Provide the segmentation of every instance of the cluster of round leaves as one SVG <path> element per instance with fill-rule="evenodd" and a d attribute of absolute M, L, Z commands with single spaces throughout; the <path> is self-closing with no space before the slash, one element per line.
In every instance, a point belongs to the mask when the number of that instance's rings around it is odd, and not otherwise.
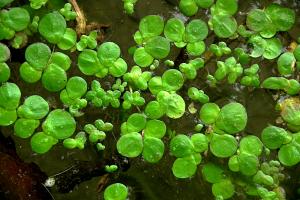
<path fill-rule="evenodd" d="M 202 158 L 201 153 L 207 150 L 208 148 L 208 142 L 209 142 L 207 138 L 204 134 L 200 133 L 196 133 L 189 137 L 183 134 L 179 134 L 172 138 L 171 142 L 170 143 L 170 150 L 171 154 L 177 158 L 174 162 L 172 167 L 172 171 L 174 175 L 178 178 L 187 178 L 191 177 L 196 173 L 197 167 L 201 162 Z"/>
<path fill-rule="evenodd" d="M 120 58 L 121 51 L 119 46 L 116 44 L 112 42 L 105 42 L 99 46 L 97 52 L 94 50 L 88 49 L 84 49 L 80 54 L 78 57 L 78 66 L 81 72 L 86 75 L 94 75 L 98 77 L 102 78 L 109 74 L 113 76 L 114 77 L 120 77 L 124 75 L 127 71 L 127 63 L 123 60 L 125 59 Z"/>
<path fill-rule="evenodd" d="M 165 149 L 165 145 L 161 139 L 163 138 L 166 132 L 166 126 L 164 122 L 156 119 L 148 120 L 144 114 L 136 113 L 130 115 L 126 122 L 122 123 L 121 128 L 121 136 L 117 143 L 117 149 L 120 154 L 127 157 L 131 158 L 136 157 L 142 154 L 144 160 L 150 163 L 157 163 L 163 157 Z"/>
<path fill-rule="evenodd" d="M 10 68 L 6 63 L 10 58 L 11 57 L 11 53 L 8 47 L 4 44 L 0 43 L 0 83 L 3 83 L 8 81 L 11 73 Z"/>
<path fill-rule="evenodd" d="M 39 43 L 34 43 L 30 45 L 26 48 L 25 55 L 26 62 L 23 63 L 19 69 L 21 78 L 26 82 L 31 83 L 35 83 L 41 79 L 42 79 L 42 84 L 48 91 L 53 92 L 57 92 L 61 90 L 66 87 L 67 81 L 67 76 L 66 72 L 71 66 L 71 59 L 65 54 L 60 52 L 56 52 L 52 53 L 48 45 L 38 42 Z"/>

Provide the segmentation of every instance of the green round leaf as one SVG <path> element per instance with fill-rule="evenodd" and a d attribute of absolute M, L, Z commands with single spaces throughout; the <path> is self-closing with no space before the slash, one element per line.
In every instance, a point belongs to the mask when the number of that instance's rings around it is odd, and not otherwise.
<path fill-rule="evenodd" d="M 51 56 L 51 51 L 49 47 L 46 44 L 42 43 L 33 43 L 26 48 L 25 55 L 26 60 L 35 70 L 40 71 L 44 70 L 47 66 L 48 63 Z"/>
<path fill-rule="evenodd" d="M 163 31 L 164 27 L 164 23 L 163 18 L 157 15 L 149 15 L 143 18 L 142 18 L 139 24 L 139 29 L 144 39 L 151 38 L 149 37 L 159 36 Z"/>
<path fill-rule="evenodd" d="M 285 99 L 281 104 L 281 116 L 285 122 L 286 122 L 289 124 L 299 126 L 300 124 L 300 109 L 299 104 L 300 102 L 298 98 L 287 98 L 289 99 Z"/>
<path fill-rule="evenodd" d="M 250 55 L 250 56 L 255 58 L 259 57 L 263 55 L 266 48 L 267 44 L 266 40 L 259 36 L 259 35 L 255 35 L 251 37 L 248 42 L 253 46 L 253 49 Z"/>
<path fill-rule="evenodd" d="M 296 45 L 298 46 L 295 48 L 293 53 L 297 61 L 300 61 L 300 45 Z"/>
<path fill-rule="evenodd" d="M 190 43 L 194 43 L 205 39 L 207 37 L 208 33 L 208 27 L 206 23 L 202 20 L 198 19 L 194 20 L 193 20 L 187 24 L 185 32 L 185 41 Z"/>
<path fill-rule="evenodd" d="M 208 144 L 209 142 L 207 138 L 204 134 L 200 133 L 196 133 L 191 136 L 191 140 L 194 147 L 194 150 L 199 153 L 206 151 L 208 148 Z"/>
<path fill-rule="evenodd" d="M 180 89 L 183 85 L 184 83 L 184 79 L 182 73 L 178 70 L 174 69 L 170 69 L 166 71 L 165 71 L 163 75 L 162 76 L 162 82 L 163 88 L 167 91 L 176 91 Z"/>
<path fill-rule="evenodd" d="M 67 82 L 67 75 L 65 71 L 60 67 L 54 64 L 50 64 L 46 69 L 43 74 L 42 77 L 42 83 L 45 88 L 46 89 L 51 92 L 57 92 L 61 90 L 66 86 Z"/>
<path fill-rule="evenodd" d="M 237 29 L 237 23 L 235 19 L 232 16 L 228 15 L 214 15 L 212 19 L 212 23 L 214 31 L 217 36 L 221 38 L 228 38 L 232 36 L 233 36 Z"/>
<path fill-rule="evenodd" d="M 146 124 L 147 121 L 145 116 L 143 114 L 137 113 L 132 113 L 134 114 L 130 115 L 127 121 L 127 128 L 129 132 L 139 132 L 145 128 Z"/>
<path fill-rule="evenodd" d="M 66 91 L 67 91 L 69 97 L 72 99 L 80 98 L 86 93 L 87 89 L 87 82 L 82 78 L 78 76 L 73 76 L 75 77 L 70 78 L 67 83 L 66 87 Z"/>
<path fill-rule="evenodd" d="M 197 5 L 202 8 L 206 9 L 212 6 L 214 2 L 214 0 L 194 0 Z"/>
<path fill-rule="evenodd" d="M 98 47 L 97 55 L 99 59 L 102 64 L 108 67 L 120 57 L 121 52 L 120 47 L 116 44 L 112 42 L 106 42 L 102 44 Z"/>
<path fill-rule="evenodd" d="M 2 11 L 1 16 L 1 22 L 6 26 L 16 31 L 21 31 L 25 29 L 26 29 L 30 22 L 30 16 L 27 10 L 23 8 L 19 7 L 14 7 L 16 8 L 12 8 L 7 11 Z"/>
<path fill-rule="evenodd" d="M 238 172 L 240 169 L 239 170 L 239 165 L 238 156 L 236 155 L 232 156 L 231 156 L 228 162 L 228 166 L 230 170 L 234 172 Z"/>
<path fill-rule="evenodd" d="M 14 125 L 14 134 L 19 137 L 22 138 L 29 138 L 35 131 L 35 130 L 40 124 L 39 120 L 31 119 L 23 119 L 21 118 L 16 121 Z"/>
<path fill-rule="evenodd" d="M 5 63 L 0 63 L 0 83 L 3 83 L 8 81 L 10 77 L 10 73 L 11 74 L 9 66 Z"/>
<path fill-rule="evenodd" d="M 166 126 L 164 122 L 159 120 L 149 120 L 148 122 L 147 120 L 146 126 L 144 130 L 144 136 L 147 137 L 152 137 L 159 138 L 159 139 L 163 138 L 166 132 Z"/>
<path fill-rule="evenodd" d="M 23 105 L 21 105 L 18 109 L 18 116 L 23 118 L 30 119 L 41 119 L 45 117 L 48 113 L 49 111 L 49 107 L 48 102 L 44 100 L 41 96 L 35 95 L 33 95 L 26 98 Z"/>
<path fill-rule="evenodd" d="M 1 107 L 7 110 L 13 110 L 17 108 L 19 104 L 21 96 L 21 92 L 18 86 L 14 83 L 5 82 L 1 87 L 0 85 L 0 107 Z"/>
<path fill-rule="evenodd" d="M 157 76 L 153 77 L 149 80 L 148 85 L 150 91 L 153 95 L 157 95 L 160 91 L 164 90 L 163 86 L 162 79 L 160 76 Z"/>
<path fill-rule="evenodd" d="M 271 22 L 266 13 L 266 12 L 260 9 L 253 9 L 248 13 L 246 21 L 247 27 L 252 30 L 258 32 L 262 31 L 268 27 Z"/>
<path fill-rule="evenodd" d="M 186 46 L 187 50 L 187 53 L 192 56 L 199 56 L 203 54 L 205 50 L 205 46 L 206 47 L 204 42 L 203 41 L 199 41 L 199 42 L 192 43 L 188 43 L 187 48 Z"/>
<path fill-rule="evenodd" d="M 77 34 L 76 31 L 70 28 L 67 28 L 63 36 L 59 42 L 58 42 L 57 46 L 62 50 L 69 50 L 76 45 L 77 38 Z"/>
<path fill-rule="evenodd" d="M 183 179 L 183 178 L 187 178 L 191 177 L 195 174 L 197 169 L 197 165 L 195 160 L 192 155 L 187 157 L 181 158 L 177 158 L 173 164 L 172 169 L 172 171 L 175 177 Z"/>
<path fill-rule="evenodd" d="M 50 59 L 50 63 L 53 64 L 57 65 L 58 66 L 64 70 L 65 71 L 67 71 L 71 66 L 71 62 L 72 62 L 70 58 L 70 57 L 63 53 L 59 52 L 56 52 L 52 54 Z"/>
<path fill-rule="evenodd" d="M 191 140 L 188 136 L 181 134 L 180 134 L 172 138 L 172 139 L 170 143 L 170 150 L 171 154 L 178 158 L 180 158 L 188 156 L 194 153 L 193 145 Z"/>
<path fill-rule="evenodd" d="M 215 6 L 216 4 L 216 8 L 220 13 L 220 11 L 225 14 L 232 15 L 233 15 L 237 12 L 238 8 L 238 1 L 236 0 L 217 0 Z"/>
<path fill-rule="evenodd" d="M 182 117 L 185 111 L 185 102 L 183 98 L 179 95 L 175 94 L 177 93 L 172 93 L 165 98 L 158 102 L 162 104 L 166 114 L 169 118 L 176 119 Z"/>
<path fill-rule="evenodd" d="M 17 115 L 16 110 L 7 110 L 1 107 L 0 108 L 0 126 L 8 126 L 14 123 L 17 119 Z"/>
<path fill-rule="evenodd" d="M 285 145 L 281 147 L 278 153 L 278 157 L 280 162 L 284 165 L 287 166 L 293 166 L 300 162 L 300 153 L 299 148 L 291 143 L 286 145 Z"/>
<path fill-rule="evenodd" d="M 165 37 L 173 42 L 181 42 L 183 40 L 183 36 L 185 32 L 185 27 L 183 21 L 177 18 L 172 18 L 167 21 L 167 22 L 164 29 L 164 33 Z"/>
<path fill-rule="evenodd" d="M 42 132 L 40 132 L 33 135 L 33 137 L 31 139 L 31 147 L 34 152 L 41 154 L 43 154 L 49 151 L 52 147 L 54 145 L 59 141 L 53 137 Z"/>
<path fill-rule="evenodd" d="M 44 132 L 49 135 L 57 139 L 64 139 L 68 138 L 74 134 L 76 127 L 76 122 L 70 113 L 60 109 L 56 109 L 56 110 L 51 111 L 44 122 L 42 126 Z"/>
<path fill-rule="evenodd" d="M 239 170 L 243 175 L 247 176 L 251 176 L 255 175 L 258 170 L 259 162 L 258 158 L 254 155 L 243 152 L 242 153 L 238 155 L 237 159 L 238 159 L 239 166 Z"/>
<path fill-rule="evenodd" d="M 79 54 L 78 59 L 78 66 L 81 72 L 86 75 L 93 75 L 99 72 L 103 66 L 100 62 L 97 56 L 97 52 L 93 51 L 95 50 L 85 49 Z"/>
<path fill-rule="evenodd" d="M 222 197 L 223 199 L 227 199 L 231 198 L 234 194 L 235 191 L 234 186 L 230 180 L 229 179 L 225 179 L 221 181 L 212 185 L 212 192 L 215 197 Z"/>
<path fill-rule="evenodd" d="M 109 71 L 109 73 L 114 77 L 120 77 L 124 75 L 127 71 L 127 64 L 124 59 L 120 58 L 119 58 L 110 66 Z"/>
<path fill-rule="evenodd" d="M 42 17 L 43 18 L 39 21 L 39 25 L 38 29 L 40 34 L 49 42 L 55 44 L 59 43 L 64 36 L 64 35 L 66 31 L 66 22 L 64 18 L 59 12 L 55 11 L 47 14 Z"/>
<path fill-rule="evenodd" d="M 141 47 L 136 50 L 135 49 L 134 56 L 134 62 L 141 67 L 145 67 L 150 66 L 153 62 L 154 58 L 148 53 L 146 51 L 144 47 Z"/>
<path fill-rule="evenodd" d="M 180 0 L 179 7 L 180 11 L 186 16 L 192 16 L 196 14 L 198 10 L 198 7 L 194 0 Z"/>
<path fill-rule="evenodd" d="M 21 66 L 19 70 L 21 78 L 26 82 L 30 83 L 34 83 L 40 80 L 40 79 L 42 75 L 42 71 L 40 71 L 36 70 L 36 69 L 26 62 L 24 62 Z"/>
<path fill-rule="evenodd" d="M 164 143 L 160 139 L 153 137 L 146 137 L 144 140 L 144 148 L 142 153 L 143 157 L 147 162 L 152 163 L 156 163 L 163 157 L 164 151 Z"/>
<path fill-rule="evenodd" d="M 296 60 L 293 53 L 289 52 L 285 52 L 287 53 L 282 54 L 277 61 L 278 70 L 281 75 L 290 75 L 294 72 L 294 68 L 296 61 Z"/>
<path fill-rule="evenodd" d="M 264 129 L 263 130 L 261 134 L 262 141 L 267 148 L 272 149 L 277 149 L 281 147 L 282 145 L 287 143 L 290 142 L 291 138 L 286 130 L 283 130 L 285 129 L 274 126 L 269 126 Z"/>
<path fill-rule="evenodd" d="M 238 146 L 238 144 L 235 138 L 231 135 L 226 134 L 222 135 L 214 134 L 211 140 L 210 145 L 210 149 L 213 155 L 214 155 L 217 157 L 224 158 L 232 156 L 236 151 Z"/>
<path fill-rule="evenodd" d="M 261 155 L 263 149 L 263 145 L 259 138 L 253 135 L 249 135 L 247 136 L 242 138 L 242 140 L 240 142 L 240 147 L 239 145 L 240 152 L 244 153 L 243 152 L 257 156 Z"/>
<path fill-rule="evenodd" d="M 280 5 L 274 3 L 268 6 L 265 11 L 271 19 L 273 23 L 276 27 L 278 31 L 287 31 L 290 29 L 291 29 L 295 22 L 295 13 L 293 9 L 281 7 Z"/>
<path fill-rule="evenodd" d="M 120 154 L 127 157 L 131 158 L 139 156 L 142 153 L 143 149 L 143 144 L 142 137 L 139 133 L 133 132 L 121 136 L 117 143 L 117 149 Z"/>
<path fill-rule="evenodd" d="M 0 63 L 5 62 L 10 58 L 11 54 L 9 48 L 5 45 L 1 43 L 0 44 Z"/>
<path fill-rule="evenodd" d="M 210 183 L 216 183 L 220 182 L 224 177 L 225 179 L 224 170 L 222 168 L 212 163 L 208 163 L 204 165 L 202 169 L 202 175 L 203 175 L 205 180 Z"/>
<path fill-rule="evenodd" d="M 220 129 L 230 134 L 234 134 L 241 131 L 246 127 L 247 121 L 247 115 L 246 110 L 242 104 L 238 103 L 229 103 L 222 108 L 220 112 L 216 122 L 216 126 Z"/>
<path fill-rule="evenodd" d="M 154 101 L 150 101 L 146 106 L 145 111 L 144 111 L 146 116 L 151 119 L 158 119 L 164 115 L 164 111 L 160 104 L 158 103 L 160 102 Z"/>
<path fill-rule="evenodd" d="M 126 186 L 120 183 L 114 183 L 106 188 L 104 192 L 104 199 L 107 200 L 126 200 L 126 199 L 128 195 L 128 190 Z"/>
<path fill-rule="evenodd" d="M 220 111 L 220 109 L 218 105 L 214 103 L 206 103 L 201 107 L 200 114 L 200 119 L 206 124 L 214 124 L 217 119 L 219 115 Z"/>
<path fill-rule="evenodd" d="M 265 48 L 265 50 L 263 54 L 263 57 L 267 59 L 271 59 L 269 60 L 276 58 L 281 54 L 283 46 L 282 45 L 281 41 L 277 38 L 273 38 L 269 39 L 266 39 L 267 44 Z"/>
<path fill-rule="evenodd" d="M 157 59 L 161 59 L 165 58 L 169 55 L 170 49 L 170 42 L 165 38 L 160 36 L 156 36 L 154 37 L 153 37 L 146 42 L 145 47 L 146 52 L 150 54 L 153 58 Z"/>

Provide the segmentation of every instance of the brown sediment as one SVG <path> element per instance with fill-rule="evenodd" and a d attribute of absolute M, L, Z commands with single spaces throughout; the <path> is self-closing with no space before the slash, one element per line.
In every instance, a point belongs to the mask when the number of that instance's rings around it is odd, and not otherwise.
<path fill-rule="evenodd" d="M 76 29 L 77 35 L 80 36 L 84 34 L 88 34 L 90 31 L 95 30 L 101 31 L 101 29 L 105 29 L 109 27 L 109 25 L 96 23 L 97 22 L 92 22 L 88 24 L 87 25 L 87 20 L 84 13 L 80 8 L 76 0 L 69 0 L 69 1 L 72 5 L 77 15 L 76 20 L 77 24 Z M 99 34 L 97 38 L 97 41 L 103 41 L 104 39 L 104 38 L 103 34 Z"/>

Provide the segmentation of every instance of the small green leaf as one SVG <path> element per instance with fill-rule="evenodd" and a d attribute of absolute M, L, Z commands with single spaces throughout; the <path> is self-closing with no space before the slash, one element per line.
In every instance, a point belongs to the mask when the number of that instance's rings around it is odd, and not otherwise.
<path fill-rule="evenodd" d="M 242 140 L 240 142 L 240 147 L 239 145 L 240 152 L 244 153 L 243 152 L 257 156 L 261 155 L 263 149 L 263 145 L 259 138 L 253 135 L 249 135 L 247 136 L 242 138 Z"/>
<path fill-rule="evenodd" d="M 221 181 L 221 180 L 225 178 L 224 171 L 222 168 L 212 163 L 208 163 L 204 165 L 202 169 L 202 175 L 203 175 L 205 180 L 210 183 L 217 183 Z"/>
<path fill-rule="evenodd" d="M 0 63 L 5 62 L 11 57 L 11 54 L 9 48 L 4 44 L 0 43 Z"/>
<path fill-rule="evenodd" d="M 14 123 L 17 119 L 17 115 L 16 110 L 8 110 L 1 107 L 0 108 L 0 126 L 8 126 Z"/>
<path fill-rule="evenodd" d="M 187 24 L 185 32 L 185 34 L 184 38 L 186 42 L 192 43 L 197 42 L 203 40 L 207 37 L 208 33 L 208 29 L 207 25 L 203 20 L 197 19 L 198 20 L 193 20 Z"/>
<path fill-rule="evenodd" d="M 178 158 L 182 158 L 190 155 L 194 152 L 193 145 L 191 140 L 188 136 L 181 134 L 180 134 L 172 138 L 172 139 L 170 143 L 170 150 L 171 154 Z"/>
<path fill-rule="evenodd" d="M 49 47 L 46 44 L 42 43 L 33 43 L 26 48 L 25 55 L 26 60 L 35 70 L 40 71 L 44 70 L 47 66 L 48 63 L 51 56 L 51 51 Z"/>
<path fill-rule="evenodd" d="M 163 157 L 164 151 L 164 143 L 159 139 L 154 137 L 150 137 L 146 136 L 144 140 L 144 148 L 142 153 L 143 157 L 147 162 L 152 163 L 156 163 Z"/>
<path fill-rule="evenodd" d="M 150 54 L 153 58 L 157 59 L 161 59 L 165 58 L 169 55 L 170 49 L 170 42 L 165 38 L 160 36 L 156 36 L 154 37 L 153 37 L 146 42 L 145 47 L 146 52 Z"/>
<path fill-rule="evenodd" d="M 54 12 L 44 15 L 41 20 L 40 20 L 38 29 L 40 34 L 49 42 L 55 44 L 59 43 L 62 38 L 63 38 L 66 31 L 66 22 L 64 18 L 59 12 L 55 11 Z"/>
<path fill-rule="evenodd" d="M 232 156 L 236 151 L 238 146 L 238 144 L 236 140 L 232 135 L 224 134 L 223 135 L 213 134 L 212 138 L 210 142 L 210 149 L 213 155 L 220 158 L 224 158 Z"/>
<path fill-rule="evenodd" d="M 232 16 L 228 15 L 214 15 L 212 19 L 212 23 L 214 31 L 217 36 L 221 38 L 228 38 L 232 36 L 233 36 L 237 29 L 237 23 L 235 19 Z"/>
<path fill-rule="evenodd" d="M 234 186 L 230 180 L 229 179 L 225 179 L 221 181 L 212 185 L 212 192 L 215 197 L 220 197 L 224 199 L 228 199 L 232 197 L 234 194 L 235 190 Z"/>
<path fill-rule="evenodd" d="M 159 138 L 159 139 L 163 138 L 166 132 L 166 126 L 164 122 L 160 120 L 154 120 L 156 119 L 147 121 L 146 126 L 144 130 L 144 136 L 147 137 L 152 137 Z"/>
<path fill-rule="evenodd" d="M 97 55 L 99 59 L 102 64 L 108 67 L 117 60 L 120 56 L 121 52 L 120 47 L 116 44 L 112 42 L 106 42 L 102 44 L 98 47 Z"/>
<path fill-rule="evenodd" d="M 216 8 L 218 12 L 222 12 L 222 13 L 230 15 L 234 15 L 237 12 L 238 8 L 238 1 L 236 0 L 217 0 L 215 6 L 216 4 Z"/>
<path fill-rule="evenodd" d="M 101 71 L 104 67 L 100 62 L 97 56 L 97 52 L 93 50 L 87 49 L 85 49 L 79 54 L 78 59 L 78 66 L 81 72 L 86 75 L 94 75 Z"/>
<path fill-rule="evenodd" d="M 45 99 L 40 96 L 36 95 L 33 95 L 26 98 L 23 105 L 21 105 L 18 109 L 18 116 L 22 118 L 31 119 L 41 119 L 45 117 L 48 113 L 49 111 L 49 107 L 48 102 L 44 100 Z"/>
<path fill-rule="evenodd" d="M 0 63 L 0 83 L 3 83 L 8 81 L 10 77 L 11 73 L 9 66 L 5 63 Z"/>
<path fill-rule="evenodd" d="M 255 175 L 258 169 L 259 164 L 259 160 L 258 159 L 255 155 L 242 152 L 243 153 L 239 154 L 237 158 L 239 163 L 239 170 L 243 175 L 247 176 L 251 176 Z"/>
<path fill-rule="evenodd" d="M 40 124 L 39 120 L 31 119 L 23 119 L 21 118 L 16 121 L 14 125 L 14 134 L 19 137 L 22 138 L 28 138 L 33 134 L 36 129 Z"/>
<path fill-rule="evenodd" d="M 76 127 L 76 122 L 70 113 L 60 109 L 56 109 L 56 110 L 51 111 L 44 122 L 42 126 L 43 130 L 46 134 L 51 136 L 57 139 L 65 139 L 72 136 L 75 131 Z"/>
<path fill-rule="evenodd" d="M 260 9 L 253 9 L 248 13 L 246 21 L 247 27 L 252 30 L 258 32 L 262 31 L 268 27 L 268 26 L 271 22 L 266 12 Z"/>
<path fill-rule="evenodd" d="M 73 99 L 80 98 L 86 93 L 87 89 L 87 85 L 86 81 L 82 78 L 78 76 L 73 76 L 75 77 L 70 78 L 67 83 L 66 87 L 66 91 L 67 91 L 69 97 Z"/>
<path fill-rule="evenodd" d="M 139 132 L 145 128 L 146 124 L 147 120 L 146 122 L 146 118 L 143 114 L 137 113 L 132 113 L 134 114 L 130 115 L 127 121 L 127 128 L 129 132 Z"/>
<path fill-rule="evenodd" d="M 153 62 L 154 58 L 148 53 L 147 52 L 144 47 L 143 47 L 136 49 L 134 53 L 134 62 L 141 67 L 145 67 L 150 66 Z"/>
<path fill-rule="evenodd" d="M 234 134 L 241 131 L 246 127 L 247 121 L 247 114 L 245 109 L 244 106 L 238 103 L 230 103 L 222 107 L 216 122 L 216 126 L 220 129 L 230 134 Z"/>
<path fill-rule="evenodd" d="M 15 110 L 19 105 L 21 96 L 21 92 L 18 86 L 14 83 L 5 82 L 1 87 L 0 85 L 0 107 L 1 107 L 7 110 Z"/>
<path fill-rule="evenodd" d="M 167 91 L 176 91 L 180 89 L 183 85 L 184 84 L 184 80 L 183 76 L 181 72 L 175 69 L 170 69 L 166 71 L 165 71 L 163 75 L 162 76 L 162 82 L 163 88 Z"/>
<path fill-rule="evenodd" d="M 263 57 L 270 60 L 276 58 L 281 54 L 283 46 L 282 45 L 281 41 L 277 38 L 273 38 L 269 39 L 266 39 L 267 44 L 265 48 L 265 50 L 263 54 Z"/>
<path fill-rule="evenodd" d="M 163 109 L 159 103 L 160 102 L 154 101 L 150 101 L 146 106 L 145 111 L 145 115 L 151 119 L 158 119 L 164 115 L 165 114 Z"/>
<path fill-rule="evenodd" d="M 278 153 L 278 156 L 279 160 L 283 165 L 288 166 L 293 166 L 300 162 L 300 154 L 299 147 L 294 145 L 291 143 L 286 145 L 285 145 L 281 147 Z"/>
<path fill-rule="evenodd" d="M 207 138 L 204 134 L 200 133 L 196 133 L 191 136 L 191 140 L 194 147 L 195 152 L 201 153 L 202 152 L 206 151 L 208 148 L 208 143 L 209 143 Z"/>
<path fill-rule="evenodd" d="M 294 68 L 296 61 L 296 60 L 293 53 L 289 52 L 285 52 L 287 53 L 282 54 L 277 61 L 278 70 L 280 74 L 285 76 L 286 75 L 291 75 L 294 71 L 295 70 Z"/>
<path fill-rule="evenodd" d="M 53 92 L 57 92 L 61 90 L 66 86 L 67 82 L 67 75 L 65 71 L 60 67 L 54 64 L 50 64 L 46 69 L 43 74 L 42 77 L 42 83 L 43 85 L 48 91 Z"/>
<path fill-rule="evenodd" d="M 214 103 L 207 103 L 202 106 L 199 115 L 200 113 L 200 119 L 206 124 L 214 124 L 217 119 L 219 115 L 220 111 L 220 109 L 218 105 Z"/>
<path fill-rule="evenodd" d="M 262 141 L 267 148 L 272 149 L 277 149 L 281 147 L 282 145 L 287 143 L 291 141 L 292 138 L 291 137 L 288 133 L 287 131 L 282 128 L 274 126 L 269 126 L 264 129 L 263 130 L 261 134 Z"/>
<path fill-rule="evenodd" d="M 30 22 L 30 16 L 27 10 L 23 8 L 19 7 L 14 7 L 16 8 L 12 8 L 7 11 L 4 11 L 4 9 L 1 13 L 1 22 L 6 26 L 16 31 L 21 31 L 25 29 L 26 29 Z"/>
<path fill-rule="evenodd" d="M 196 14 L 198 10 L 198 7 L 194 0 L 180 0 L 179 4 L 179 8 L 182 13 L 186 16 L 192 16 Z"/>
<path fill-rule="evenodd" d="M 126 199 L 128 195 L 128 190 L 126 186 L 120 183 L 114 183 L 106 188 L 104 192 L 104 199 L 107 200 L 126 200 Z"/>
<path fill-rule="evenodd" d="M 120 154 L 127 157 L 131 158 L 139 156 L 142 153 L 143 149 L 143 144 L 142 137 L 139 133 L 133 132 L 121 136 L 117 143 L 117 149 Z"/>
<path fill-rule="evenodd" d="M 187 178 L 191 177 L 195 174 L 197 169 L 197 165 L 195 160 L 193 156 L 190 156 L 182 158 L 177 158 L 173 164 L 172 169 L 172 171 L 175 177 L 183 179 L 183 178 Z"/>
<path fill-rule="evenodd" d="M 31 147 L 33 151 L 39 154 L 43 154 L 49 151 L 52 147 L 54 145 L 59 141 L 53 137 L 42 132 L 40 132 L 35 134 L 34 134 L 32 138 L 31 139 Z"/>
<path fill-rule="evenodd" d="M 76 45 L 77 38 L 77 34 L 76 31 L 70 28 L 67 28 L 63 36 L 59 42 L 58 42 L 57 46 L 62 50 L 69 50 Z"/>
<path fill-rule="evenodd" d="M 139 29 L 144 39 L 147 39 L 155 36 L 159 36 L 163 31 L 164 27 L 164 23 L 163 18 L 157 15 L 149 15 L 141 19 L 139 26 Z"/>
<path fill-rule="evenodd" d="M 173 42 L 181 42 L 183 41 L 183 37 L 185 32 L 185 28 L 184 24 L 182 20 L 177 18 L 172 18 L 167 21 L 167 22 L 164 29 L 164 33 L 165 37 Z"/>
<path fill-rule="evenodd" d="M 205 47 L 206 47 L 204 42 L 203 41 L 199 41 L 199 42 L 192 43 L 188 43 L 187 48 L 186 46 L 187 50 L 187 53 L 192 56 L 198 56 L 202 55 L 205 51 Z"/>

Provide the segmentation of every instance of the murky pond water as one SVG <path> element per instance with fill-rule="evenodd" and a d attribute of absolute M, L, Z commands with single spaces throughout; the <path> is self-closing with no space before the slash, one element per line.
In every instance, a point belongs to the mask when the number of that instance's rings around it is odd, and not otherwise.
<path fill-rule="evenodd" d="M 192 179 L 184 180 L 179 180 L 174 177 L 170 169 L 174 159 L 168 155 L 168 150 L 166 155 L 159 164 L 154 165 L 145 163 L 141 158 L 131 160 L 129 170 L 111 177 L 111 181 L 121 182 L 129 186 L 131 192 L 129 199 L 146 200 L 206 200 L 213 199 L 211 192 L 211 185 L 202 180 L 200 169 Z M 178 2 L 174 0 L 140 0 L 137 5 L 135 15 L 131 17 L 124 14 L 122 0 L 77 0 L 80 6 L 86 15 L 88 22 L 97 22 L 102 24 L 110 25 L 105 34 L 105 41 L 113 41 L 120 45 L 124 57 L 130 62 L 131 58 L 126 49 L 135 44 L 132 35 L 138 28 L 139 20 L 144 16 L 151 14 L 158 14 L 167 19 L 172 16 L 180 16 L 177 6 Z M 249 120 L 245 133 L 250 133 L 256 135 L 260 135 L 262 129 L 269 124 L 275 124 L 275 121 L 278 116 L 274 109 L 276 103 L 271 92 L 261 89 L 251 90 L 235 86 L 230 86 L 226 85 L 215 89 L 208 88 L 204 81 L 205 74 L 205 70 L 201 70 L 196 80 L 192 82 L 188 82 L 180 92 L 184 94 L 188 87 L 196 85 L 204 90 L 210 96 L 211 100 L 221 105 L 233 100 L 237 101 L 243 104 L 247 109 Z M 23 161 L 36 163 L 40 168 L 44 172 L 49 176 L 54 176 L 72 168 L 78 161 L 83 161 L 89 163 L 95 163 L 100 162 L 112 152 L 115 151 L 114 146 L 116 142 L 113 136 L 109 136 L 106 145 L 111 147 L 106 151 L 112 151 L 106 155 L 100 155 L 92 146 L 88 146 L 85 150 L 67 150 L 61 145 L 55 146 L 51 151 L 44 155 L 39 155 L 33 154 L 30 148 L 28 140 L 25 141 L 14 137 L 18 154 Z M 60 193 L 54 188 L 50 190 L 53 196 L 57 200 L 91 200 L 102 199 L 102 195 L 96 191 L 101 177 L 95 177 L 78 185 L 70 193 Z M 180 133 L 192 133 L 194 127 L 197 122 L 197 116 L 186 113 L 186 114 L 181 120 L 167 120 L 168 127 Z M 25 96 L 36 94 L 43 94 L 45 98 L 52 103 L 52 107 L 61 107 L 57 94 L 55 95 L 47 93 L 40 86 L 31 86 L 20 81 L 18 81 L 20 88 L 26 88 Z M 267 0 L 240 0 L 239 7 L 240 11 L 237 17 L 238 22 L 241 23 L 245 20 L 245 14 L 251 9 L 255 7 L 261 8 L 273 1 Z M 88 109 L 83 117 L 79 117 L 79 124 L 78 131 L 86 122 L 91 122 L 99 118 L 106 118 L 112 120 L 116 120 L 107 114 L 111 111 Z M 300 3 L 296 0 L 285 0 L 283 1 L 275 1 L 284 5 L 297 11 L 297 23 L 290 32 L 290 37 L 296 39 L 300 34 Z M 273 73 L 274 62 L 262 63 L 262 77 L 266 77 Z M 201 10 L 195 18 L 199 17 L 207 21 L 208 17 L 207 12 Z M 179 55 L 180 51 L 174 49 L 169 58 L 174 59 Z M 2 130 L 8 135 L 13 131 L 9 127 Z M 114 112 L 116 118 L 122 118 L 122 113 Z M 245 197 L 236 194 L 235 199 L 245 199 Z M 300 174 L 300 170 L 292 169 L 294 173 Z M 116 129 L 113 134 L 118 137 L 118 130 Z M 211 41 L 217 42 L 216 38 L 211 38 Z M 232 46 L 237 46 L 239 43 L 233 43 Z M 203 160 L 205 161 L 212 159 L 208 157 Z M 76 68 L 71 74 L 77 73 Z M 17 73 L 13 75 L 17 78 Z M 87 80 L 91 81 L 90 76 Z M 254 62 L 261 62 L 257 60 Z"/>

